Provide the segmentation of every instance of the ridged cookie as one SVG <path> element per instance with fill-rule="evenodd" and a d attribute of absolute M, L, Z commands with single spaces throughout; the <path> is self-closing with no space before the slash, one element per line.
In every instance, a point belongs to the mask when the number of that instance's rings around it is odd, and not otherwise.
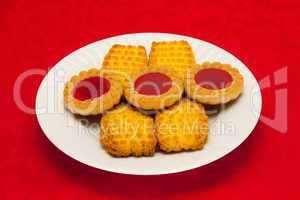
<path fill-rule="evenodd" d="M 195 65 L 189 73 L 188 79 L 186 79 L 185 86 L 185 90 L 188 96 L 193 99 L 201 103 L 211 105 L 223 104 L 228 102 L 234 100 L 239 97 L 243 90 L 244 86 L 244 79 L 238 69 L 234 68 L 228 64 L 224 64 L 217 62 L 209 63 L 211 62 L 205 62 L 200 65 Z M 203 72 L 203 78 L 199 73 L 199 72 Z"/>
<path fill-rule="evenodd" d="M 192 102 L 188 99 L 184 99 L 176 105 L 169 109 L 157 114 L 155 118 L 155 122 L 157 131 L 156 134 L 158 139 L 160 150 L 167 152 L 177 152 L 187 150 L 197 150 L 203 148 L 208 136 L 208 118 L 202 105 Z"/>
<path fill-rule="evenodd" d="M 149 61 L 149 66 L 159 66 L 163 68 L 168 68 L 175 71 L 176 75 L 180 78 L 183 79 L 186 77 L 187 73 L 191 66 L 195 65 L 196 63 L 192 48 L 191 47 L 187 41 L 181 40 L 183 41 L 173 41 L 153 42 L 152 44 Z"/>
<path fill-rule="evenodd" d="M 182 95 L 184 88 L 184 83 L 178 78 L 174 75 L 173 71 L 152 66 L 152 67 L 145 70 L 132 76 L 132 81 L 127 81 L 124 87 L 124 95 L 128 102 L 137 107 L 146 110 L 158 110 L 172 105 L 179 101 Z"/>
<path fill-rule="evenodd" d="M 104 115 L 101 120 L 101 126 L 100 141 L 103 146 L 106 150 L 110 154 L 117 157 L 138 156 L 150 156 L 154 154 L 157 141 L 154 132 L 154 123 L 152 118 L 144 115 L 123 104 L 114 110 Z"/>
<path fill-rule="evenodd" d="M 148 60 L 147 58 L 147 54 L 145 49 L 143 46 L 121 45 L 117 44 L 112 46 L 108 52 L 105 57 L 102 65 L 103 69 L 113 71 L 120 80 L 124 80 L 130 79 L 130 75 L 144 69 L 147 65 Z"/>
<path fill-rule="evenodd" d="M 66 108 L 75 114 L 84 115 L 96 115 L 102 113 L 107 110 L 118 104 L 123 93 L 122 85 L 115 79 L 113 75 L 107 72 L 93 68 L 91 70 L 85 71 L 80 72 L 78 75 L 74 75 L 66 84 L 64 90 L 64 104 Z"/>

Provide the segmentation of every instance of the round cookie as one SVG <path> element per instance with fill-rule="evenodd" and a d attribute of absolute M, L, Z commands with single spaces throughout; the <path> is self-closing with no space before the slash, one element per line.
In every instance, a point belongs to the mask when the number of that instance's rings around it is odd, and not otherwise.
<path fill-rule="evenodd" d="M 236 99 L 242 93 L 244 85 L 244 80 L 238 69 L 234 68 L 228 64 L 224 64 L 217 62 L 210 63 L 208 62 L 202 63 L 204 64 L 194 66 L 190 72 L 188 78 L 185 83 L 185 90 L 188 96 L 193 99 L 201 103 L 211 105 L 223 104 Z"/>
<path fill-rule="evenodd" d="M 65 107 L 75 114 L 84 115 L 96 115 L 102 113 L 107 110 L 118 104 L 122 95 L 122 88 L 120 84 L 109 73 L 94 68 L 87 71 L 83 71 L 76 75 L 71 78 L 66 84 L 64 90 L 64 101 Z"/>
<path fill-rule="evenodd" d="M 184 89 L 183 82 L 175 76 L 172 71 L 167 70 L 162 67 L 158 68 L 159 67 L 152 67 L 148 69 L 136 74 L 132 76 L 132 80 L 126 82 L 124 90 L 124 95 L 128 102 L 139 108 L 146 110 L 158 110 L 170 106 L 179 101 L 182 95 Z"/>

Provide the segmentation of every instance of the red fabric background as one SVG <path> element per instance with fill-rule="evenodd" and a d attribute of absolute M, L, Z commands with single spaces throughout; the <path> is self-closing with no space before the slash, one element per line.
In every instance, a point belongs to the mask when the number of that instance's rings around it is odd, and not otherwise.
<path fill-rule="evenodd" d="M 1 77 L 1 129 L 0 150 L 1 154 L 0 169 L 1 184 L 0 189 L 0 199 L 87 199 L 150 198 L 167 197 L 193 199 L 294 199 L 297 193 L 299 197 L 299 147 L 298 142 L 300 138 L 296 128 L 299 110 L 293 108 L 299 97 L 298 86 L 295 82 L 297 78 L 300 44 L 299 36 L 300 1 L 275 0 L 239 1 L 196 1 L 158 1 L 154 0 L 144 1 L 89 0 L 81 1 L 68 0 L 64 1 L 54 0 L 48 2 L 37 0 L 0 0 L 0 51 L 2 76 Z M 248 66 L 259 80 L 284 66 L 288 66 L 289 83 L 279 87 L 288 87 L 289 97 L 289 125 L 287 134 L 282 134 L 261 122 L 245 143 L 228 156 L 208 166 L 178 174 L 159 176 L 134 176 L 115 174 L 93 169 L 77 162 L 66 156 L 54 147 L 43 134 L 34 115 L 25 114 L 16 107 L 12 97 L 13 84 L 19 74 L 30 68 L 50 69 L 57 61 L 78 48 L 92 42 L 115 35 L 137 32 L 164 32 L 188 35 L 211 42 L 227 50 L 237 56 Z M 33 76 L 26 80 L 22 88 L 22 93 L 25 103 L 33 107 L 38 86 L 43 77 Z M 276 86 L 263 91 L 263 114 L 270 117 L 274 116 L 274 93 Z"/>

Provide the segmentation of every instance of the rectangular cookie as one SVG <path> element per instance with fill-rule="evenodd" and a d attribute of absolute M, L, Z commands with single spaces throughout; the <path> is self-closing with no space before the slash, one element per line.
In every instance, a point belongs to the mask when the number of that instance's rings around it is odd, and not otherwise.
<path fill-rule="evenodd" d="M 109 51 L 106 55 L 103 62 L 103 69 L 112 70 L 122 74 L 125 76 L 130 75 L 144 69 L 147 65 L 147 56 L 145 48 L 142 46 L 122 45 L 116 44 L 111 47 Z"/>
<path fill-rule="evenodd" d="M 152 44 L 149 61 L 149 66 L 154 66 L 170 68 L 172 70 L 174 70 L 177 75 L 181 78 L 185 78 L 186 76 L 187 70 L 192 66 L 196 64 L 195 58 L 191 47 L 187 41 L 182 40 L 180 41 L 171 41 L 153 42 Z"/>

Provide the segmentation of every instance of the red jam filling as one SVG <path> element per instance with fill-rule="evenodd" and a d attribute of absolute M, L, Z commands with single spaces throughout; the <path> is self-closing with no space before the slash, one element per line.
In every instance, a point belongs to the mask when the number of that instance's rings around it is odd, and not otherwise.
<path fill-rule="evenodd" d="M 195 82 L 200 86 L 207 89 L 222 89 L 230 86 L 233 80 L 231 75 L 227 72 L 221 69 L 216 69 L 210 68 L 208 69 L 204 69 L 197 72 L 194 78 L 195 78 Z"/>
<path fill-rule="evenodd" d="M 141 76 L 135 81 L 135 85 L 134 86 L 136 91 L 141 94 L 146 95 L 152 95 L 157 96 L 167 92 L 171 87 L 172 85 L 172 81 L 170 77 L 164 74 L 157 72 L 153 72 L 155 73 L 148 73 Z"/>
<path fill-rule="evenodd" d="M 73 90 L 73 94 L 74 98 L 75 98 L 82 101 L 96 98 L 101 96 L 108 92 L 110 88 L 110 82 L 106 79 L 98 76 L 96 77 L 91 77 L 83 80 L 79 82 Z"/>

